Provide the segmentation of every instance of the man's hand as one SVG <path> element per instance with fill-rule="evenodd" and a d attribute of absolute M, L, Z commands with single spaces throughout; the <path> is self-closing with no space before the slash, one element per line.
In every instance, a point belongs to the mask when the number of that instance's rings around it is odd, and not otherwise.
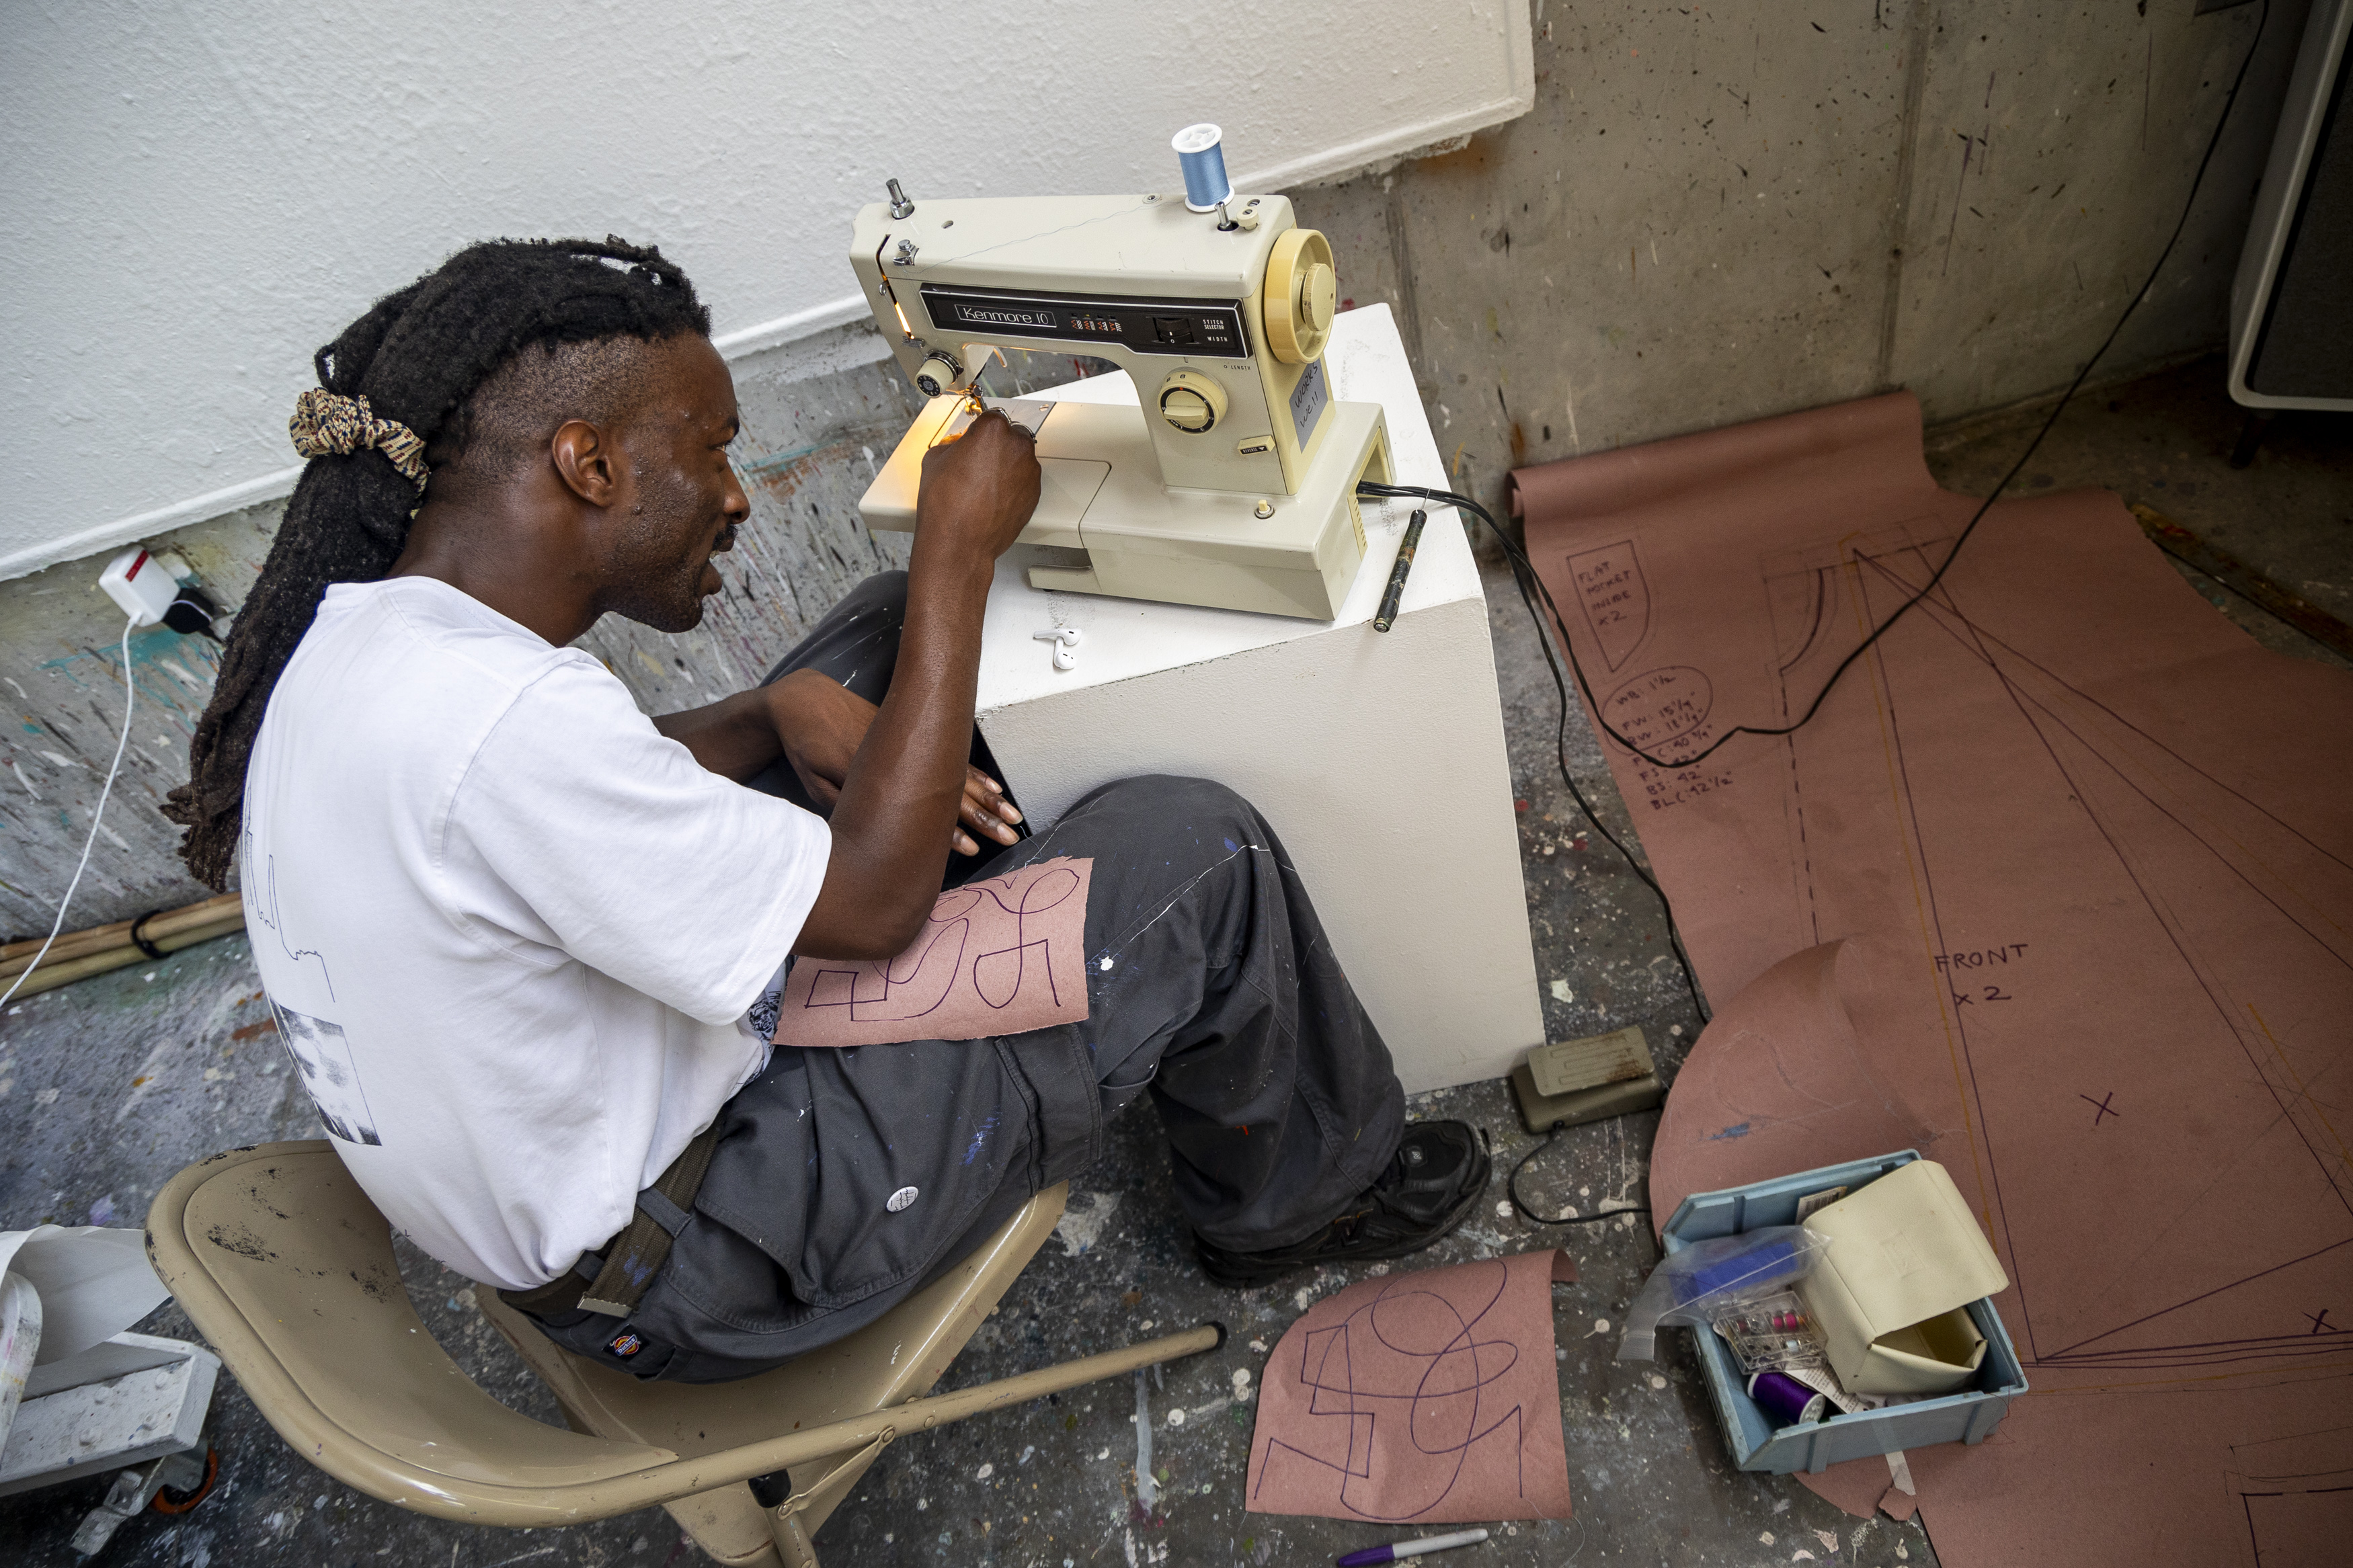
<path fill-rule="evenodd" d="M 851 763 L 879 710 L 820 672 L 796 670 L 765 689 L 773 726 L 786 755 L 815 804 L 829 814 L 838 801 Z M 975 856 L 981 851 L 974 835 L 984 835 L 1000 846 L 1018 842 L 1011 825 L 1022 820 L 1018 810 L 1004 798 L 1003 784 L 967 764 L 958 826 L 951 834 L 951 846 L 959 855 Z"/>
<path fill-rule="evenodd" d="M 1042 477 L 1034 454 L 1034 439 L 998 411 L 992 410 L 980 416 L 956 438 L 934 447 L 923 457 L 918 499 L 915 549 L 976 552 L 979 558 L 992 563 L 1012 543 L 1035 510 Z"/>

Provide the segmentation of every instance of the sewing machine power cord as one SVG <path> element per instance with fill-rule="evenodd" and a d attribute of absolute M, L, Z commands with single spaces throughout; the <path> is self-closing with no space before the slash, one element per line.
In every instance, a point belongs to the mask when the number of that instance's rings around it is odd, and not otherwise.
<path fill-rule="evenodd" d="M 1522 1196 L 1518 1186 L 1522 1173 L 1529 1163 L 1550 1148 L 1565 1127 L 1557 1123 L 1548 1130 L 1543 1141 L 1531 1148 L 1515 1163 L 1507 1175 L 1506 1187 L 1510 1203 L 1526 1221 L 1533 1225 L 1543 1226 L 1602 1223 L 1627 1215 L 1648 1215 L 1651 1211 L 1647 1205 L 1627 1205 L 1609 1206 L 1589 1215 L 1577 1215 L 1573 1212 L 1558 1215 L 1548 1215 L 1538 1213 Z"/>
<path fill-rule="evenodd" d="M 101 826 L 102 815 L 121 771 L 135 710 L 135 690 L 131 656 L 131 636 L 140 623 L 136 616 L 127 617 L 121 638 L 121 677 L 125 689 L 125 709 L 122 729 L 110 768 L 91 813 L 91 824 L 74 872 L 59 901 L 51 930 L 31 961 L 0 997 L 0 1006 L 6 1005 L 36 971 L 58 940 L 75 893 L 86 869 Z"/>
<path fill-rule="evenodd" d="M 1666 920 L 1669 943 L 1678 960 L 1694 1006 L 1704 1024 L 1711 1016 L 1701 997 L 1687 952 L 1683 949 L 1671 901 L 1662 887 L 1627 846 L 1607 826 L 1571 773 L 1567 758 L 1567 727 L 1573 706 L 1561 658 L 1555 650 L 1555 637 L 1532 595 L 1541 595 L 1556 618 L 1558 615 L 1546 587 L 1517 542 L 1505 533 L 1480 503 L 1451 491 L 1365 481 L 1357 486 L 1360 496 L 1416 498 L 1459 508 L 1479 517 L 1506 552 L 1520 597 L 1535 626 L 1560 702 L 1554 755 L 1561 779 L 1585 817 L 1659 900 Z M 1559 644 L 1574 669 L 1575 656 L 1563 637 Z"/>

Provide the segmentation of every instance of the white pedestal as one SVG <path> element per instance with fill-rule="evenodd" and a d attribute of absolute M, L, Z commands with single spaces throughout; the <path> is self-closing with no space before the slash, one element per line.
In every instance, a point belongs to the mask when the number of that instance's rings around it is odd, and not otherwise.
<path fill-rule="evenodd" d="M 1346 973 L 1387 1041 L 1409 1092 L 1504 1076 L 1543 1035 L 1497 683 L 1480 578 L 1455 511 L 1432 510 L 1393 630 L 1378 635 L 1370 626 L 1412 505 L 1400 501 L 1365 507 L 1369 552 L 1340 617 L 1329 623 L 1030 589 L 1023 575 L 1032 553 L 1018 546 L 999 563 L 989 602 L 979 676 L 978 722 L 1015 793 L 1039 826 L 1050 823 L 1092 788 L 1117 778 L 1156 773 L 1208 777 L 1234 788 L 1261 809 L 1291 853 Z M 1441 488 L 1445 474 L 1388 308 L 1376 305 L 1336 319 L 1325 359 L 1336 399 L 1382 403 L 1400 482 Z M 1134 402 L 1132 382 L 1117 374 L 1034 395 Z M 1083 631 L 1074 669 L 1059 672 L 1038 632 L 1062 626 Z"/>

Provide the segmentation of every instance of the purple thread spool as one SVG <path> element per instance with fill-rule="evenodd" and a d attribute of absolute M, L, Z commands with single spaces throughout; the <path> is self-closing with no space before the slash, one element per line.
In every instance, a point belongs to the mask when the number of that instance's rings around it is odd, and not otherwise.
<path fill-rule="evenodd" d="M 1827 1396 L 1778 1372 L 1767 1371 L 1755 1373 L 1748 1381 L 1746 1391 L 1777 1429 L 1818 1419 L 1827 1405 Z"/>

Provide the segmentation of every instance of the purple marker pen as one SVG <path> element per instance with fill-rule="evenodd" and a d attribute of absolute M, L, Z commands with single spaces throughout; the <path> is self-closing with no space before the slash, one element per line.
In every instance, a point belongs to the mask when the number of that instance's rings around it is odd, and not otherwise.
<path fill-rule="evenodd" d="M 1482 1542 L 1489 1539 L 1489 1532 L 1482 1528 L 1388 1544 L 1346 1554 L 1337 1559 L 1337 1568 L 1366 1568 L 1424 1554 Z"/>

